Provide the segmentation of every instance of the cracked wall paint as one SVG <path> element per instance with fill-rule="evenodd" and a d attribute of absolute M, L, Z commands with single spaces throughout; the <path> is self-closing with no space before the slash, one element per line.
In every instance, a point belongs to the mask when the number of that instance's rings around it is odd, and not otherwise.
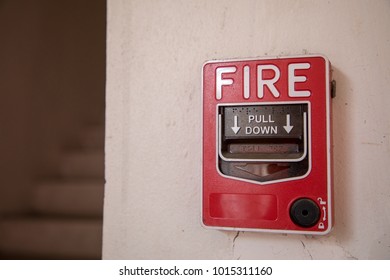
<path fill-rule="evenodd" d="M 198 1 L 120 1 L 108 0 L 107 28 L 107 109 L 106 176 L 104 226 L 104 259 L 175 259 L 179 258 L 198 259 L 390 259 L 390 171 L 389 127 L 390 111 L 390 67 L 389 41 L 390 7 L 387 1 L 258 1 L 254 0 Z M 322 237 L 244 232 L 227 232 L 203 229 L 200 222 L 201 180 L 201 68 L 204 61 L 212 59 L 243 58 L 264 56 L 309 54 L 320 53 L 328 56 L 333 66 L 333 77 L 337 82 L 337 96 L 333 101 L 335 205 L 335 227 L 329 236 Z"/>

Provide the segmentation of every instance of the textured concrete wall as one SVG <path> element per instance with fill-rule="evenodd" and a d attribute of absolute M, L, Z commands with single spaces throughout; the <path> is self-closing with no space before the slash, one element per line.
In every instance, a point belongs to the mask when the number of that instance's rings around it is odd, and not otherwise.
<path fill-rule="evenodd" d="M 390 162 L 390 31 L 390 5 L 388 1 L 206 1 L 125 1 L 109 0 L 108 6 L 107 124 L 106 145 L 106 186 L 104 240 L 104 259 L 141 258 L 271 259 L 390 258 L 390 173 L 388 169 Z M 240 58 L 274 55 L 306 54 L 321 53 L 327 55 L 334 67 L 333 77 L 337 80 L 337 98 L 333 100 L 336 224 L 333 233 L 324 237 L 205 230 L 200 225 L 201 155 L 201 68 L 204 61 L 211 59 Z"/>

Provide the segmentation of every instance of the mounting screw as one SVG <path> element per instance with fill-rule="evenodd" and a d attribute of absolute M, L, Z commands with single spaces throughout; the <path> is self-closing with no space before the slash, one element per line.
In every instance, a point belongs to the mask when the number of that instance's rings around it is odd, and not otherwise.
<path fill-rule="evenodd" d="M 337 81 L 333 80 L 331 82 L 331 97 L 334 98 L 336 97 L 336 82 Z"/>

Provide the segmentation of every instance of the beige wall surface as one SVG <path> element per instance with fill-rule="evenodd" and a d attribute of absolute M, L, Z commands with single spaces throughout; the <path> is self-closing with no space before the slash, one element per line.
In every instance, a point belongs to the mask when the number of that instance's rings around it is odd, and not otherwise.
<path fill-rule="evenodd" d="M 139 0 L 127 1 L 109 0 L 108 4 L 107 71 L 106 186 L 103 254 L 105 259 L 296 259 L 355 259 L 390 258 L 390 93 L 390 1 L 258 1 L 254 0 L 232 1 L 147 1 Z M 201 174 L 201 68 L 204 61 L 212 59 L 243 58 L 265 56 L 307 54 L 321 53 L 329 58 L 333 66 L 333 77 L 337 82 L 337 96 L 333 101 L 334 134 L 335 224 L 333 232 L 326 237 L 240 232 L 228 232 L 203 229 L 200 224 Z"/>

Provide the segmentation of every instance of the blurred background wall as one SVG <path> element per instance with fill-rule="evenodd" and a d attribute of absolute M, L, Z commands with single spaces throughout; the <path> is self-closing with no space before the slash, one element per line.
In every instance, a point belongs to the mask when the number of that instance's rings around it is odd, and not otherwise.
<path fill-rule="evenodd" d="M 78 146 L 81 133 L 92 126 L 103 126 L 104 121 L 105 83 L 105 34 L 106 4 L 104 0 L 45 0 L 29 1 L 0 0 L 0 213 L 4 216 L 29 213 L 31 204 L 31 196 L 36 185 L 43 180 L 62 178 L 63 153 Z"/>

